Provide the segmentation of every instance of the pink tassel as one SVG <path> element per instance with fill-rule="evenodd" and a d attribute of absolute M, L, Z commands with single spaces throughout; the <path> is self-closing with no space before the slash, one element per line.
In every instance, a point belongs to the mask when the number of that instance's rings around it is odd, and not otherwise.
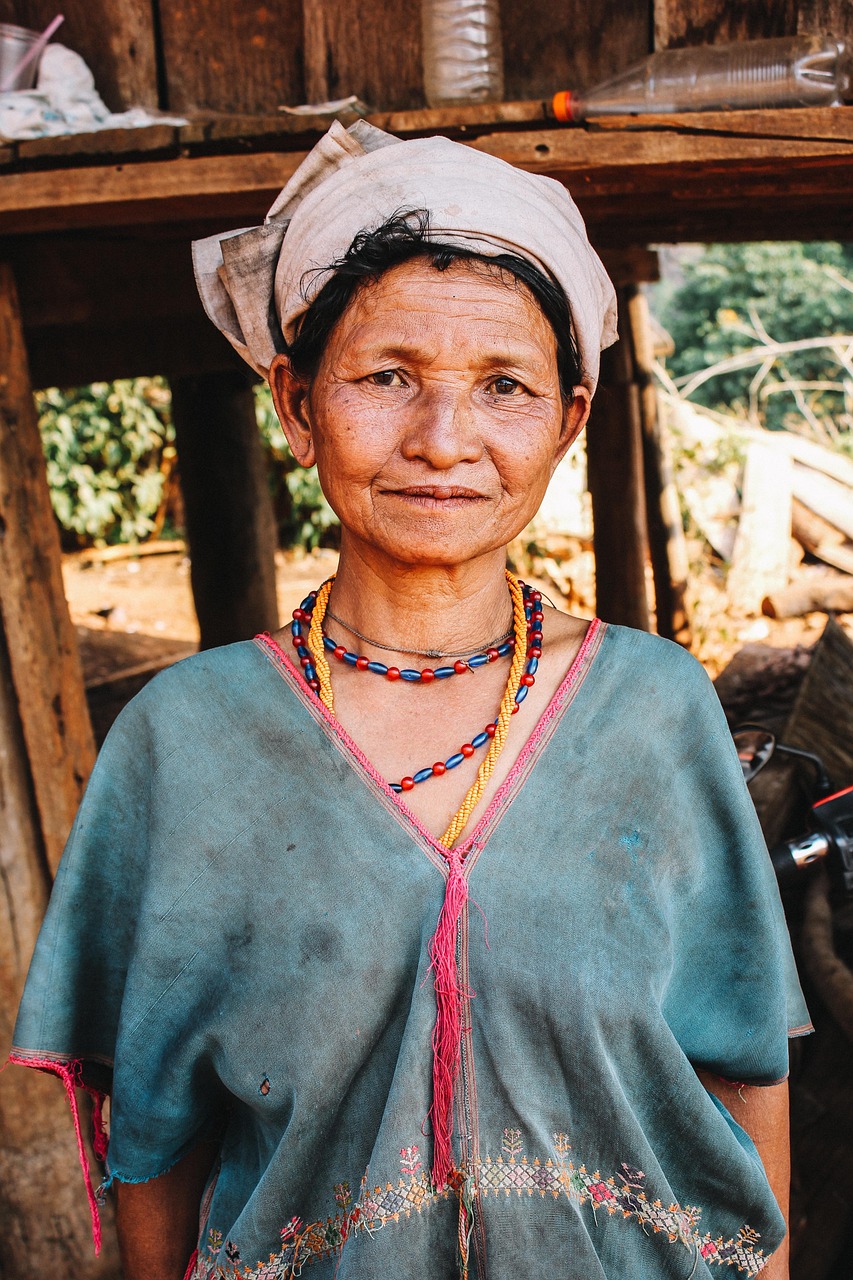
<path fill-rule="evenodd" d="M 83 1087 L 92 1099 L 93 1141 L 93 1147 L 96 1157 L 102 1162 L 106 1161 L 108 1146 L 108 1136 L 103 1117 L 103 1106 L 105 1094 L 84 1084 Z"/>
<path fill-rule="evenodd" d="M 191 1256 L 185 1273 L 184 1280 L 192 1280 L 192 1277 L 195 1270 L 198 1258 L 198 1250 L 195 1250 Z"/>
<path fill-rule="evenodd" d="M 78 1085 L 82 1087 L 81 1074 L 81 1063 L 75 1060 L 68 1063 L 62 1063 L 47 1059 L 26 1058 L 10 1053 L 9 1060 L 15 1064 L 46 1071 L 57 1075 L 62 1082 L 69 1102 L 77 1142 L 78 1154 L 83 1174 L 91 1216 L 94 1247 L 96 1256 L 101 1252 L 101 1224 L 86 1153 L 83 1140 L 75 1090 Z"/>
<path fill-rule="evenodd" d="M 459 986 L 456 956 L 459 918 L 468 899 L 468 889 L 459 855 L 454 849 L 447 854 L 450 871 L 446 885 L 445 898 L 436 930 L 428 948 L 434 977 L 437 1010 L 433 1039 L 433 1098 L 430 1116 L 433 1134 L 433 1159 L 432 1178 L 435 1188 L 441 1188 L 447 1183 L 454 1168 L 452 1148 L 452 1102 L 461 1061 L 461 1002 L 467 993 Z"/>

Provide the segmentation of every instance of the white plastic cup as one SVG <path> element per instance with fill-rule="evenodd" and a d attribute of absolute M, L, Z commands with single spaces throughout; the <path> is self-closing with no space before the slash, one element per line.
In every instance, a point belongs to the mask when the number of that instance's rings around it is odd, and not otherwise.
<path fill-rule="evenodd" d="M 6 80 L 40 36 L 40 32 L 7 23 L 0 23 L 0 85 L 4 86 L 4 91 L 14 91 L 31 90 L 35 85 L 38 66 L 38 58 L 33 58 L 7 85 Z"/>

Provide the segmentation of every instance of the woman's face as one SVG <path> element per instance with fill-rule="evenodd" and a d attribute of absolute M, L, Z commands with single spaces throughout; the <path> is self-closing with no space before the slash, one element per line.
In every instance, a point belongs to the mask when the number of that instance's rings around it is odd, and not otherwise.
<path fill-rule="evenodd" d="M 344 538 L 410 566 L 456 566 L 507 545 L 535 515 L 555 467 L 584 424 L 590 398 L 584 386 L 576 389 L 576 401 L 566 408 L 560 394 L 554 333 L 535 299 L 524 286 L 481 267 L 459 262 L 442 272 L 417 258 L 392 269 L 358 291 L 331 334 L 317 374 L 308 387 L 294 378 L 284 357 L 275 360 L 270 378 L 276 407 L 297 460 L 308 467 L 316 461 L 323 490 L 341 522 Z"/>

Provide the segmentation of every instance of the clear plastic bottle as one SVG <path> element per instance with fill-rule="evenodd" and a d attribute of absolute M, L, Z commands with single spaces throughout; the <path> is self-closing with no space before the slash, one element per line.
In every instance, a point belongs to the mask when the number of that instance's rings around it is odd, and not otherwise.
<path fill-rule="evenodd" d="M 503 54 L 498 0 L 422 0 L 424 86 L 428 105 L 435 106 L 500 101 L 503 97 Z"/>
<path fill-rule="evenodd" d="M 850 90 L 850 54 L 844 42 L 828 35 L 804 35 L 661 51 L 585 93 L 562 92 L 554 96 L 554 116 L 565 122 L 577 122 L 592 116 L 637 113 L 670 113 L 706 110 L 838 105 Z"/>

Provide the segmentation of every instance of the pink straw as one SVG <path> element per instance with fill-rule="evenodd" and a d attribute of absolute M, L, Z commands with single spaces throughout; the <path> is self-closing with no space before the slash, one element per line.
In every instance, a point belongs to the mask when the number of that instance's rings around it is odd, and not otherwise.
<path fill-rule="evenodd" d="M 6 92 L 18 76 L 33 60 L 38 58 L 54 33 L 64 21 L 64 15 L 58 14 L 33 44 L 5 78 L 0 86 L 0 92 Z"/>

